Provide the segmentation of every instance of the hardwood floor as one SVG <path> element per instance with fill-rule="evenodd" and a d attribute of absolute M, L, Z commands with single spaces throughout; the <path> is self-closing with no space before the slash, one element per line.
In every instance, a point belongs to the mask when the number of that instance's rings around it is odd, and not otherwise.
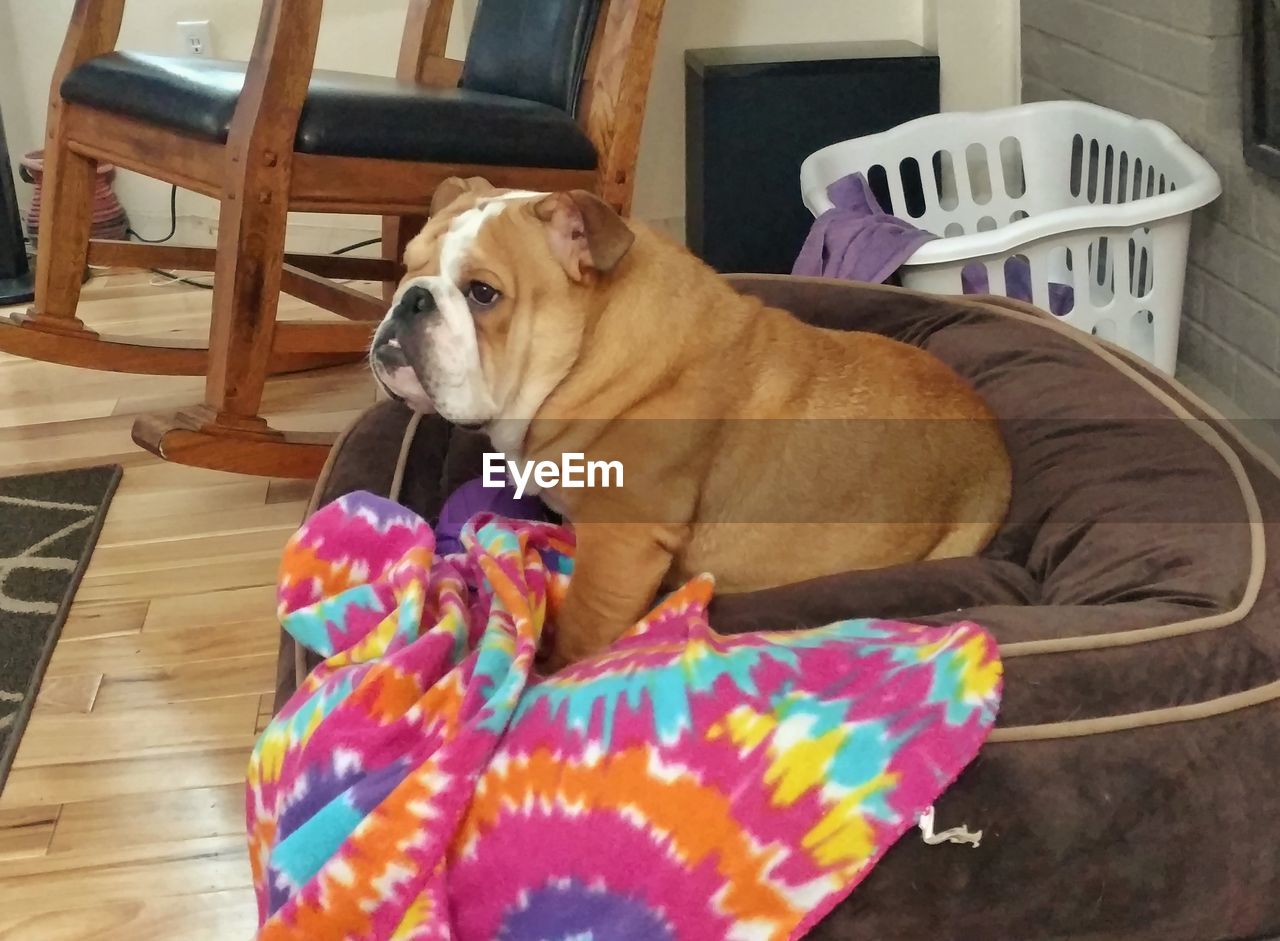
<path fill-rule="evenodd" d="M 242 780 L 252 741 L 269 714 L 278 640 L 273 587 L 281 547 L 302 516 L 309 489 L 304 483 L 257 479 L 164 464 L 131 444 L 129 433 L 134 415 L 198 401 L 202 379 L 118 375 L 31 362 L 0 355 L 0 474 L 112 462 L 126 465 L 125 475 L 51 663 L 0 803 L 0 938 L 4 941 L 225 941 L 251 938 L 257 921 L 245 846 Z M 103 272 L 87 285 L 80 315 L 92 326 L 122 333 L 200 336 L 207 331 L 210 293 L 189 286 L 160 283 L 150 272 Z M 373 386 L 362 366 L 272 380 L 265 411 L 281 428 L 339 429 L 374 399 Z M 282 317 L 321 316 L 321 312 L 284 297 Z"/>

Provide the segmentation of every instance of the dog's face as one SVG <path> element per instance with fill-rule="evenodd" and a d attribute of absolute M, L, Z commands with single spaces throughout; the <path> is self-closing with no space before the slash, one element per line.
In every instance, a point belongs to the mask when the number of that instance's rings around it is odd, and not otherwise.
<path fill-rule="evenodd" d="M 430 222 L 407 246 L 404 259 L 406 274 L 372 343 L 371 360 L 375 375 L 387 390 L 419 411 L 435 410 L 452 422 L 477 428 L 500 418 L 528 420 L 573 364 L 603 281 L 629 249 L 635 237 L 620 217 L 595 196 L 582 191 L 554 194 L 496 190 L 485 181 L 451 179 L 442 184 L 432 202 Z"/>

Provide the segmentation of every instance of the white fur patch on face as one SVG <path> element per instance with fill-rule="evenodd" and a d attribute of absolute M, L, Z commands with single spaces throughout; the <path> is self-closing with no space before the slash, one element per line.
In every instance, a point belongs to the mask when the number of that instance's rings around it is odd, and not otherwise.
<path fill-rule="evenodd" d="M 463 293 L 452 282 L 442 278 L 430 278 L 428 288 L 435 298 L 441 317 L 430 322 L 426 328 L 426 346 L 428 358 L 429 390 L 440 414 L 452 421 L 471 422 L 486 422 L 496 416 L 497 408 L 484 376 L 472 314 Z"/>
<path fill-rule="evenodd" d="M 496 196 L 481 198 L 473 208 L 461 213 L 453 219 L 441 241 L 440 256 L 440 269 L 443 276 L 459 287 L 463 269 L 481 229 L 485 222 L 499 214 L 513 201 L 544 195 L 536 192 L 516 190 Z"/>
<path fill-rule="evenodd" d="M 436 310 L 423 316 L 412 328 L 420 332 L 417 343 L 406 340 L 402 345 L 412 358 L 412 369 L 398 369 L 391 373 L 378 372 L 386 387 L 415 407 L 423 399 L 450 422 L 483 423 L 495 416 L 497 408 L 485 382 L 474 325 L 469 307 L 461 291 L 444 277 L 415 277 L 400 287 L 388 319 L 394 316 L 395 305 L 409 288 L 419 287 L 429 291 L 435 300 Z"/>
<path fill-rule="evenodd" d="M 474 321 L 464 293 L 463 275 L 483 225 L 506 209 L 512 201 L 547 195 L 530 191 L 513 191 L 479 199 L 474 207 L 455 216 L 439 243 L 440 275 L 416 277 L 400 284 L 387 316 L 388 322 L 406 291 L 416 286 L 430 291 L 438 308 L 421 321 L 421 344 L 416 344 L 422 361 L 413 363 L 413 369 L 398 369 L 390 374 L 378 373 L 386 386 L 416 408 L 422 400 L 451 422 L 484 423 L 496 418 L 499 408 L 486 382 L 480 357 Z"/>

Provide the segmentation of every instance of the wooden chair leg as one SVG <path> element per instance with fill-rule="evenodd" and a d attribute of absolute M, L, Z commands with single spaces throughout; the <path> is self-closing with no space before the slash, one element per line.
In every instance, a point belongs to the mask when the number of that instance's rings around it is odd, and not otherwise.
<path fill-rule="evenodd" d="M 29 331 L 65 335 L 80 339 L 95 337 L 75 316 L 85 269 L 92 223 L 92 208 L 96 162 L 70 150 L 68 118 L 61 96 L 62 79 L 79 64 L 115 48 L 126 0 L 75 3 L 64 41 L 52 74 L 45 126 L 45 165 L 41 214 L 39 222 L 35 306 L 26 316 L 3 318 L 8 326 L 20 324 Z"/>
<path fill-rule="evenodd" d="M 255 200 L 252 185 L 245 185 L 223 198 L 220 212 L 210 334 L 210 359 L 204 406 L 200 414 L 227 426 L 266 432 L 266 423 L 258 415 L 267 375 L 279 300 L 287 218 L 287 193 L 262 189 Z"/>
<path fill-rule="evenodd" d="M 290 436 L 271 428 L 258 414 L 270 365 L 283 267 L 288 204 L 286 192 L 276 192 L 267 181 L 255 178 L 252 166 L 228 188 L 221 205 L 214 283 L 205 402 L 172 415 L 143 418 L 134 424 L 134 441 L 167 460 L 198 466 L 283 477 L 309 477 L 318 475 L 333 437 L 310 435 Z"/>
<path fill-rule="evenodd" d="M 396 264 L 398 269 L 401 264 L 405 245 L 419 233 L 426 222 L 426 216 L 384 216 L 382 224 L 382 257 Z M 385 302 L 389 304 L 398 286 L 398 281 L 383 281 L 383 297 Z"/>
<path fill-rule="evenodd" d="M 55 131 L 46 154 L 37 248 L 36 293 L 34 306 L 23 321 L 29 327 L 59 334 L 88 332 L 76 315 L 87 261 L 92 222 L 92 210 L 96 162 L 70 150 L 59 132 Z"/>

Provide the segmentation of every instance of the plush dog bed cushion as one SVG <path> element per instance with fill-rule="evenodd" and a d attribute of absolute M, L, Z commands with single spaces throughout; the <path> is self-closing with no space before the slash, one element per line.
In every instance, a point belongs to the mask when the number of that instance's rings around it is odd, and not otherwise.
<path fill-rule="evenodd" d="M 1280 675 L 1280 581 L 1266 557 L 1280 558 L 1280 484 L 1269 465 L 1234 440 L 1176 384 L 1024 311 L 1003 309 L 997 302 L 926 297 L 888 288 L 752 275 L 736 285 L 821 326 L 870 330 L 921 345 L 972 380 L 1000 418 L 1014 467 L 1014 496 L 1009 518 L 982 558 L 939 561 L 835 576 L 748 595 L 721 595 L 712 604 L 712 625 L 722 632 L 805 627 L 855 615 L 907 618 L 936 623 L 969 617 L 994 629 L 1006 662 L 1006 693 L 996 738 L 937 806 L 938 825 L 984 829 L 981 849 L 902 840 L 851 898 L 813 931 L 812 938 L 853 941 L 1106 939 L 1110 941 L 1242 941 L 1280 933 L 1280 858 L 1274 821 L 1280 812 L 1273 744 L 1280 732 L 1280 709 L 1268 691 Z M 478 473 L 484 439 L 429 417 L 422 419 L 406 451 L 402 502 L 431 517 L 453 486 Z M 410 415 L 385 402 L 355 424 L 317 490 L 318 502 L 361 488 L 387 493 Z M 285 641 L 280 696 L 292 689 L 293 651 Z"/>

